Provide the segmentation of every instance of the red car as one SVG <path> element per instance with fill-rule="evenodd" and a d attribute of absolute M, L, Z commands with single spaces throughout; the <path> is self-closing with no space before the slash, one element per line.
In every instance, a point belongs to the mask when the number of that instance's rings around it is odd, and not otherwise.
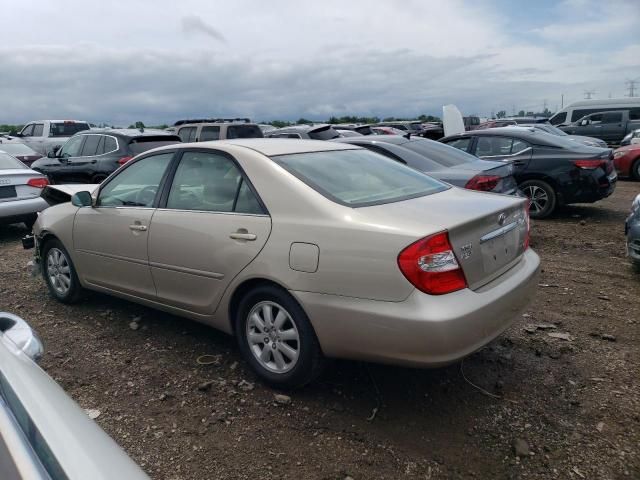
<path fill-rule="evenodd" d="M 622 176 L 630 176 L 636 180 L 640 180 L 640 144 L 634 144 L 621 147 L 614 151 L 614 162 L 617 172 Z"/>

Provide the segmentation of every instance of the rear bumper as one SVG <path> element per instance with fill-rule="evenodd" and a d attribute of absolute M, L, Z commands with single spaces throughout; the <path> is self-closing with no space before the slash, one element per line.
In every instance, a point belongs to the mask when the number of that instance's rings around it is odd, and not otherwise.
<path fill-rule="evenodd" d="M 467 289 L 441 296 L 431 296 L 416 290 L 403 302 L 387 302 L 296 291 L 291 292 L 303 306 L 313 325 L 324 353 L 330 357 L 334 357 L 422 367 L 435 367 L 455 362 L 484 346 L 504 331 L 529 303 L 535 294 L 540 261 L 536 253 L 528 249 L 518 264 L 497 279 L 476 291 Z"/>
<path fill-rule="evenodd" d="M 37 197 L 28 199 L 0 202 L 0 222 L 5 223 L 11 223 L 19 221 L 22 218 L 43 210 L 48 207 L 48 205 L 45 200 L 40 197 Z"/>

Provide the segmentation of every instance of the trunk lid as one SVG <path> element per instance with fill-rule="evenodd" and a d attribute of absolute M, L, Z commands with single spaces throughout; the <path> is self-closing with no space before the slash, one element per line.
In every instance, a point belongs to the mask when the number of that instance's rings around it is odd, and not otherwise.
<path fill-rule="evenodd" d="M 397 232 L 406 233 L 411 239 L 406 245 L 439 231 L 447 230 L 456 257 L 464 272 L 469 288 L 475 290 L 495 279 L 515 265 L 525 251 L 524 244 L 527 233 L 526 198 L 474 192 L 462 189 L 452 188 L 443 192 L 400 202 L 356 209 L 366 220 Z"/>
<path fill-rule="evenodd" d="M 27 185 L 28 180 L 36 178 L 45 178 L 43 174 L 27 169 L 5 169 L 0 171 L 0 202 L 4 202 L 28 199 L 39 196 L 41 192 L 41 188 L 34 187 Z"/>

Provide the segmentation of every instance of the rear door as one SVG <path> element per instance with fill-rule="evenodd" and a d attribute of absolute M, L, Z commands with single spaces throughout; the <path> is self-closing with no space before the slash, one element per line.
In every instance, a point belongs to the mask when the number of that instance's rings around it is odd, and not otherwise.
<path fill-rule="evenodd" d="M 95 206 L 79 208 L 74 221 L 73 239 L 78 273 L 88 282 L 97 286 L 145 298 L 154 299 L 157 293 L 151 275 L 148 258 L 148 244 L 149 228 L 157 203 L 158 194 L 173 156 L 174 152 L 163 152 L 148 156 L 127 165 L 100 188 Z"/>
<path fill-rule="evenodd" d="M 68 158 L 68 162 L 66 172 L 66 180 L 70 182 L 79 183 L 91 183 L 91 178 L 95 171 L 95 165 L 97 162 L 97 154 L 98 148 L 104 140 L 103 135 L 95 134 L 80 135 L 85 138 L 78 156 Z"/>
<path fill-rule="evenodd" d="M 183 152 L 171 183 L 162 202 L 152 219 L 149 237 L 149 260 L 159 299 L 164 303 L 201 314 L 211 314 L 216 308 L 224 291 L 231 280 L 255 258 L 266 242 L 271 230 L 271 220 L 253 188 L 235 160 L 224 153 L 211 150 L 188 150 Z"/>
<path fill-rule="evenodd" d="M 624 112 L 620 111 L 618 112 L 608 112 L 602 114 L 602 120 L 600 128 L 600 132 L 597 138 L 600 138 L 608 143 L 619 143 L 626 133 L 626 129 L 623 123 L 623 116 Z"/>

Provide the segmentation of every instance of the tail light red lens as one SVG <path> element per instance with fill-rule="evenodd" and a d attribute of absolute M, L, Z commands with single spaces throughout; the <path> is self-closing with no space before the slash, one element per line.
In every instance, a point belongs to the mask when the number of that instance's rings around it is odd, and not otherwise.
<path fill-rule="evenodd" d="M 43 188 L 48 185 L 49 185 L 49 182 L 47 178 L 32 178 L 27 181 L 27 185 L 33 187 L 39 188 Z"/>
<path fill-rule="evenodd" d="M 134 157 L 132 156 L 127 156 L 120 158 L 117 163 L 120 165 L 123 165 L 129 161 Z"/>
<path fill-rule="evenodd" d="M 502 177 L 490 175 L 476 175 L 467 182 L 465 188 L 474 190 L 485 191 L 490 191 L 494 190 Z"/>
<path fill-rule="evenodd" d="M 574 160 L 574 165 L 582 169 L 593 170 L 602 167 L 605 171 L 608 161 L 606 160 L 599 159 L 597 160 Z"/>
<path fill-rule="evenodd" d="M 456 291 L 465 288 L 467 284 L 464 274 L 456 258 L 449 240 L 448 232 L 444 231 L 419 240 L 410 245 L 400 252 L 398 259 L 399 268 L 405 277 L 418 289 L 425 293 L 439 295 Z"/>

